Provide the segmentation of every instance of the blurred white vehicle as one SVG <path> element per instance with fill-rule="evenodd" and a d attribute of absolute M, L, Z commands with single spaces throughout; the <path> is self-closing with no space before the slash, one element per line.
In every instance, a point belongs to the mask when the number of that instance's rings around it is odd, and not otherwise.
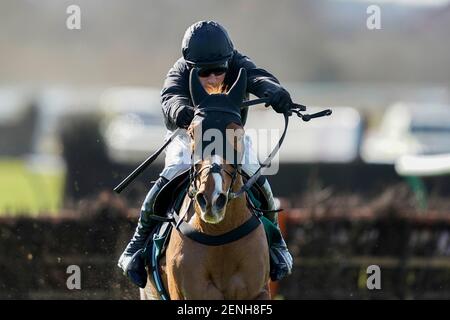
<path fill-rule="evenodd" d="M 34 171 L 56 172 L 60 173 L 65 171 L 65 164 L 62 155 L 62 146 L 58 132 L 61 128 L 61 121 L 66 117 L 70 115 L 83 114 L 94 114 L 100 90 L 95 88 L 78 88 L 58 85 L 56 86 L 48 86 L 34 89 L 33 93 L 32 102 L 35 106 L 37 111 L 37 116 L 33 132 L 32 146 L 30 151 L 26 157 L 27 165 Z"/>
<path fill-rule="evenodd" d="M 310 163 L 314 162 L 333 163 L 344 163 L 353 161 L 359 156 L 359 147 L 363 126 L 361 116 L 356 109 L 344 106 L 332 106 L 332 116 L 313 119 L 306 123 L 294 114 L 290 117 L 288 130 L 284 142 L 276 159 L 281 163 Z M 265 159 L 278 141 L 282 133 L 284 125 L 283 116 L 274 112 L 271 108 L 267 108 L 259 107 L 251 107 L 245 127 L 246 133 L 252 136 L 253 146 L 257 153 L 260 161 Z M 308 107 L 307 113 L 313 113 L 324 110 L 329 107 Z"/>
<path fill-rule="evenodd" d="M 15 156 L 30 152 L 30 142 L 32 135 L 32 131 L 34 119 L 31 108 L 32 94 L 28 89 L 20 87 L 0 87 L 0 156 Z"/>
<path fill-rule="evenodd" d="M 424 104 L 396 103 L 387 109 L 383 117 L 381 124 L 377 130 L 369 131 L 363 142 L 361 150 L 361 156 L 364 161 L 371 163 L 379 163 L 394 164 L 399 157 L 406 155 L 430 155 L 450 153 L 450 106 L 433 104 L 428 105 Z"/>
<path fill-rule="evenodd" d="M 155 89 L 118 87 L 106 90 L 102 95 L 100 101 L 100 108 L 105 117 L 105 121 L 102 127 L 110 158 L 119 163 L 135 164 L 144 160 L 162 144 L 167 130 L 165 126 L 161 108 L 159 91 Z M 358 158 L 362 127 L 361 117 L 356 109 L 348 107 L 333 107 L 333 116 L 305 122 L 295 116 L 291 116 L 289 129 L 277 160 L 282 163 L 311 162 L 350 162 Z M 271 110 L 261 107 L 251 107 L 245 127 L 246 132 L 251 136 L 260 161 L 264 160 L 277 142 L 282 132 L 283 126 L 283 117 Z M 312 113 L 325 109 L 322 107 L 310 107 L 307 112 Z M 156 160 L 163 162 L 165 157 L 161 156 Z"/>
<path fill-rule="evenodd" d="M 152 88 L 128 87 L 118 87 L 108 89 L 101 95 L 99 104 L 100 110 L 104 117 L 102 128 L 103 133 L 108 150 L 109 157 L 114 161 L 119 163 L 134 164 L 143 161 L 163 143 L 166 132 L 160 101 L 160 95 L 159 90 Z M 164 157 L 159 157 L 156 161 L 164 161 Z"/>
<path fill-rule="evenodd" d="M 29 105 L 31 100 L 31 94 L 30 90 L 18 87 L 0 87 L 0 126 L 6 125 L 12 122 L 18 121 Z"/>
<path fill-rule="evenodd" d="M 88 114 L 95 114 L 100 90 L 96 88 L 79 88 L 60 86 L 50 86 L 39 90 L 36 96 L 36 103 L 39 113 L 36 130 L 34 136 L 34 144 L 33 153 L 43 156 L 60 156 L 62 147 L 58 138 L 58 132 L 62 120 L 71 115 Z"/>

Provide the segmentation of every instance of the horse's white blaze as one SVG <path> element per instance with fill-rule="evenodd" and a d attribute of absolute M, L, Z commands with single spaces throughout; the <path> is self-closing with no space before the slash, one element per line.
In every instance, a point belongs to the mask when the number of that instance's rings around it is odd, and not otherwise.
<path fill-rule="evenodd" d="M 214 190 L 212 194 L 212 204 L 213 204 L 211 209 L 215 219 L 216 219 L 216 223 L 221 221 L 224 217 L 221 215 L 223 208 L 220 208 L 220 211 L 218 211 L 214 204 L 215 204 L 217 199 L 219 195 L 223 193 L 222 186 L 223 188 L 223 179 L 221 173 L 212 173 L 212 176 L 214 180 Z M 221 158 L 216 155 L 214 155 L 212 161 L 214 163 L 219 165 L 219 167 L 222 163 Z"/>
<path fill-rule="evenodd" d="M 211 195 L 212 199 L 210 204 L 211 206 L 209 210 L 205 211 L 200 206 L 200 214 L 202 220 L 208 223 L 214 224 L 218 223 L 222 221 L 224 217 L 224 211 L 225 207 L 217 208 L 215 204 L 218 198 L 223 192 L 223 179 L 221 173 L 211 172 L 213 173 L 209 173 L 213 178 L 214 184 L 214 188 Z M 222 162 L 220 156 L 214 155 L 211 160 L 211 163 L 221 166 Z"/>
<path fill-rule="evenodd" d="M 213 202 L 214 204 L 217 198 L 222 192 L 222 177 L 220 173 L 213 173 L 213 175 L 215 186 L 213 194 Z"/>
<path fill-rule="evenodd" d="M 215 203 L 218 197 L 222 192 L 222 188 L 223 180 L 221 174 L 222 173 L 213 173 L 214 185 L 214 190 L 212 196 L 213 196 L 212 203 Z M 216 155 L 214 155 L 213 159 L 213 163 L 217 164 L 217 165 L 221 166 L 222 162 L 221 163 L 221 158 Z"/>

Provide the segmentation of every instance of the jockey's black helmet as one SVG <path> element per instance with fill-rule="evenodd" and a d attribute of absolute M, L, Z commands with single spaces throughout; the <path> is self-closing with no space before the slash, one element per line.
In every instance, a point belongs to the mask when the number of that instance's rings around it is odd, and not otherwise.
<path fill-rule="evenodd" d="M 203 68 L 228 67 L 228 62 L 234 54 L 234 48 L 232 42 L 226 30 L 221 25 L 214 21 L 199 21 L 190 26 L 186 31 L 182 43 L 182 53 L 185 60 L 190 66 L 194 66 L 198 68 Z"/>

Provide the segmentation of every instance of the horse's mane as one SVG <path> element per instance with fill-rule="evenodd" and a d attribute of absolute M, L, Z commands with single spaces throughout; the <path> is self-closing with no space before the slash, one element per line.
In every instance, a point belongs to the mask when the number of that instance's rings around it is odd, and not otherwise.
<path fill-rule="evenodd" d="M 227 86 L 223 83 L 219 85 L 213 86 L 214 85 L 210 85 L 206 86 L 205 90 L 206 90 L 208 94 L 219 94 L 226 93 L 227 89 Z"/>

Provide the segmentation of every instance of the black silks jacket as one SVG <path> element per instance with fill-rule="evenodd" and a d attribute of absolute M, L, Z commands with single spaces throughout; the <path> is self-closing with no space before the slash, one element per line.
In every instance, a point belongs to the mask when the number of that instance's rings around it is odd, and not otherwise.
<path fill-rule="evenodd" d="M 166 126 L 169 130 L 173 130 L 177 128 L 175 118 L 178 110 L 188 105 L 193 106 L 190 95 L 189 88 L 189 76 L 190 70 L 185 60 L 181 57 L 169 71 L 166 77 L 163 88 L 161 91 L 161 102 Z M 224 80 L 226 87 L 230 88 L 236 79 L 238 75 L 240 68 L 245 68 L 247 72 L 247 98 L 249 93 L 259 97 L 263 97 L 265 92 L 269 90 L 279 89 L 281 86 L 278 80 L 271 74 L 265 70 L 257 67 L 247 56 L 235 51 L 232 59 L 229 65 L 229 69 Z M 245 124 L 248 112 L 248 107 L 241 110 L 242 123 Z"/>

